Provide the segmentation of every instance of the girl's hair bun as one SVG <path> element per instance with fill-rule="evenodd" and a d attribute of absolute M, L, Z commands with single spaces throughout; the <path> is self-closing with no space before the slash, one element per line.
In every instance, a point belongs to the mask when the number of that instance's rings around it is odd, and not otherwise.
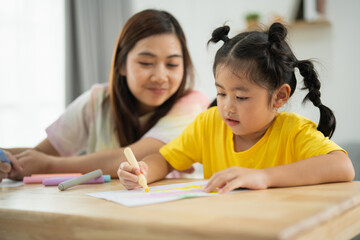
<path fill-rule="evenodd" d="M 287 35 L 287 30 L 283 24 L 276 22 L 270 26 L 270 27 L 268 31 L 268 39 L 270 43 L 279 43 L 285 40 L 285 39 Z"/>
<path fill-rule="evenodd" d="M 220 27 L 214 30 L 212 34 L 212 38 L 208 41 L 211 42 L 212 42 L 216 43 L 221 40 L 225 42 L 229 41 L 228 34 L 230 30 L 230 27 L 226 25 L 221 27 Z"/>

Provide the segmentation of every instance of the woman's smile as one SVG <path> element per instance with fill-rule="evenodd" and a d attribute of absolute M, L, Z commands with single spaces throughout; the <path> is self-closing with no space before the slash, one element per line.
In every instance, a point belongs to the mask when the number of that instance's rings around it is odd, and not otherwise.
<path fill-rule="evenodd" d="M 162 95 L 166 93 L 167 93 L 168 89 L 166 88 L 149 87 L 148 87 L 147 89 L 152 93 L 156 95 Z"/>

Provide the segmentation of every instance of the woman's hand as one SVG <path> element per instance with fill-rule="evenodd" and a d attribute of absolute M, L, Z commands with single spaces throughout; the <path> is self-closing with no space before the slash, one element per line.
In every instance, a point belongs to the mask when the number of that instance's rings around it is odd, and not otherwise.
<path fill-rule="evenodd" d="M 23 170 L 22 172 L 18 171 L 11 171 L 9 174 L 9 178 L 18 180 L 23 178 L 25 176 L 30 176 L 31 174 L 48 172 L 48 167 L 50 162 L 53 160 L 54 156 L 51 156 L 41 152 L 35 150 L 29 149 L 30 150 L 26 150 L 23 152 L 15 155 L 15 156 L 18 162 L 21 166 Z"/>
<path fill-rule="evenodd" d="M 240 187 L 242 188 L 255 189 L 264 189 L 268 188 L 268 177 L 263 169 L 252 169 L 234 166 L 227 169 L 218 172 L 213 175 L 210 179 L 207 185 L 204 190 L 206 192 L 211 192 L 217 189 L 219 193 L 223 194 L 233 190 Z"/>
<path fill-rule="evenodd" d="M 137 182 L 139 181 L 138 176 L 141 172 L 147 178 L 148 169 L 148 165 L 145 162 L 141 161 L 139 163 L 140 169 L 133 167 L 127 162 L 123 162 L 121 163 L 117 173 L 121 183 L 125 188 L 129 190 L 139 188 L 143 187 Z"/>
<path fill-rule="evenodd" d="M 10 152 L 3 150 L 4 153 L 11 163 L 11 166 L 9 163 L 0 161 L 0 181 L 1 183 L 2 179 L 7 178 L 13 174 L 21 174 L 23 171 L 22 166 L 21 168 L 20 164 L 15 156 L 10 153 Z"/>

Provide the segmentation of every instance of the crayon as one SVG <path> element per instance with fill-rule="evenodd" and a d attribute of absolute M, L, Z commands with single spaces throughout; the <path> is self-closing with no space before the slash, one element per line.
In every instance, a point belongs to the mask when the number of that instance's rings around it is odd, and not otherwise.
<path fill-rule="evenodd" d="M 76 177 L 66 181 L 59 184 L 58 185 L 59 190 L 63 191 L 69 188 L 80 184 L 90 180 L 98 177 L 102 175 L 103 174 L 101 169 L 97 169 L 97 170 L 87 173 L 81 176 Z"/>
<path fill-rule="evenodd" d="M 124 149 L 124 153 L 130 165 L 139 169 L 140 169 L 140 167 L 131 149 L 132 148 L 127 147 Z M 137 175 L 139 179 L 138 182 L 145 190 L 147 192 L 149 192 L 149 189 L 147 185 L 147 181 L 145 177 L 141 172 L 139 175 Z"/>
<path fill-rule="evenodd" d="M 74 177 L 56 177 L 54 178 L 47 178 L 42 181 L 43 185 L 48 186 L 54 186 L 71 179 L 76 178 Z M 102 175 L 102 176 L 92 179 L 81 184 L 92 184 L 101 183 L 110 182 L 111 178 L 110 175 Z"/>
<path fill-rule="evenodd" d="M 12 167 L 12 163 L 11 162 L 6 155 L 3 150 L 0 149 L 0 161 L 2 162 L 6 162 L 10 164 Z"/>
<path fill-rule="evenodd" d="M 25 177 L 23 179 L 24 184 L 38 183 L 42 183 L 43 180 L 48 178 L 61 177 L 71 177 L 80 176 L 83 174 L 79 173 L 59 173 L 57 174 L 32 174 L 31 176 Z"/>

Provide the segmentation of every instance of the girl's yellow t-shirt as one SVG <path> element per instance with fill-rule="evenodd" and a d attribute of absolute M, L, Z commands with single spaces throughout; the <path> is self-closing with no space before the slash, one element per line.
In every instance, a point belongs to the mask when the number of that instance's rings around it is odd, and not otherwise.
<path fill-rule="evenodd" d="M 233 133 L 221 118 L 217 107 L 213 107 L 198 115 L 196 119 L 184 130 L 182 134 L 160 149 L 162 155 L 176 170 L 184 170 L 190 167 L 193 163 L 198 162 L 203 164 L 204 177 L 209 178 L 216 172 L 234 166 L 258 169 L 266 168 L 291 163 L 311 157 L 332 152 L 336 150 L 344 150 L 317 130 L 317 125 L 313 122 L 295 113 L 282 112 L 277 115 L 274 121 L 265 134 L 259 141 L 248 150 L 241 152 L 234 152 Z"/>

